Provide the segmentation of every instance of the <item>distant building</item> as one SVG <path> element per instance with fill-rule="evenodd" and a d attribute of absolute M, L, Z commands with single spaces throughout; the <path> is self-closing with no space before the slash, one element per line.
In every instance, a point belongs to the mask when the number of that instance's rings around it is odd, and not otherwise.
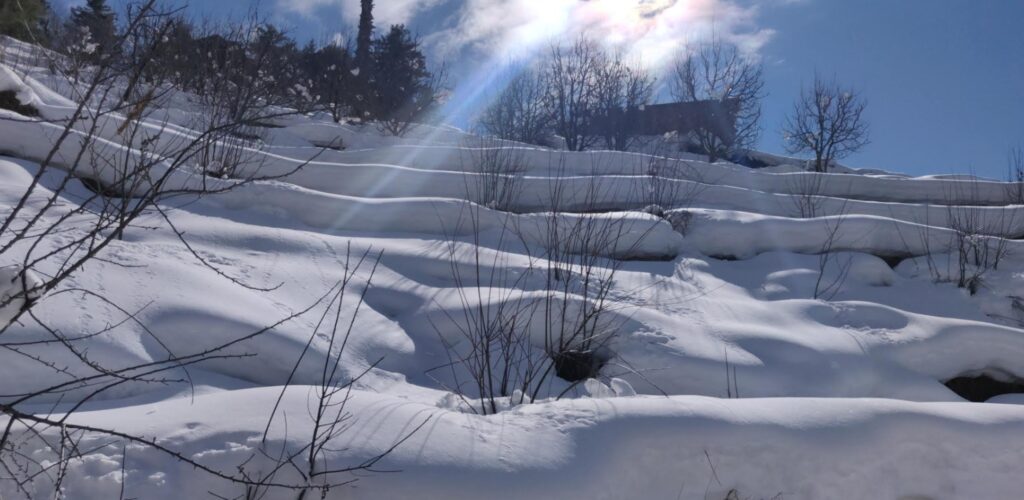
<path fill-rule="evenodd" d="M 735 101 L 730 102 L 712 101 L 694 101 L 692 102 L 679 102 L 647 105 L 637 111 L 638 115 L 635 121 L 639 132 L 643 135 L 660 135 L 675 131 L 681 135 L 685 135 L 699 128 L 715 131 L 719 135 L 725 135 L 733 133 L 736 119 Z"/>
<path fill-rule="evenodd" d="M 724 101 L 703 101 L 681 102 L 651 104 L 633 109 L 620 109 L 608 114 L 595 117 L 594 126 L 598 134 L 605 135 L 640 136 L 655 136 L 675 132 L 681 138 L 685 138 L 698 129 L 709 130 L 721 137 L 727 137 L 734 133 L 738 103 L 736 100 Z"/>

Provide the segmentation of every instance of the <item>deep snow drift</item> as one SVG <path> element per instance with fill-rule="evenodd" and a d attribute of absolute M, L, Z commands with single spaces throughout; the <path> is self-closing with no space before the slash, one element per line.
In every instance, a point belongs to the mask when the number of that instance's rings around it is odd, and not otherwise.
<path fill-rule="evenodd" d="M 249 153 L 252 167 L 280 173 L 312 160 L 284 181 L 260 182 L 167 208 L 195 251 L 230 275 L 264 291 L 242 287 L 200 263 L 156 217 L 126 235 L 74 277 L 73 286 L 101 292 L 122 310 L 70 293 L 39 302 L 36 313 L 62 332 L 107 331 L 84 342 L 90 360 L 111 368 L 216 345 L 275 323 L 314 302 L 341 278 L 346 253 L 383 252 L 371 283 L 364 267 L 349 287 L 366 293 L 340 364 L 348 378 L 363 373 L 345 410 L 352 416 L 330 447 L 330 459 L 341 466 L 360 462 L 407 438 L 374 468 L 394 472 L 360 473 L 358 483 L 330 491 L 331 498 L 726 498 L 734 489 L 739 498 L 1013 498 L 1024 488 L 1024 407 L 1020 396 L 1002 395 L 987 403 L 969 403 L 942 384 L 953 377 L 983 374 L 1005 380 L 1024 377 L 1024 249 L 1016 238 L 1024 237 L 1024 212 L 1007 184 L 963 178 L 908 178 L 880 173 L 807 174 L 783 167 L 756 171 L 729 164 L 611 152 L 568 153 L 510 144 L 517 188 L 501 195 L 483 189 L 490 142 L 450 128 L 418 126 L 402 139 L 381 135 L 373 126 L 339 125 L 313 116 L 281 119 Z M 280 391 L 316 326 L 316 313 L 295 318 L 236 348 L 247 357 L 209 361 L 189 369 L 190 383 L 126 384 L 83 407 L 72 422 L 149 436 L 212 469 L 231 474 L 260 450 L 300 443 L 308 426 L 317 362 L 333 352 L 321 338 L 310 343 L 313 361 L 299 368 L 288 391 Z M 579 228 L 581 223 L 615 237 L 568 249 L 595 257 L 598 268 L 616 268 L 606 299 L 607 357 L 598 378 L 576 386 L 552 378 L 535 403 L 504 408 L 495 415 L 477 415 L 450 392 L 459 374 L 439 373 L 462 319 L 509 297 L 525 301 L 551 284 L 535 274 L 554 228 Z M 245 491 L 154 449 L 96 436 L 81 444 L 97 451 L 71 465 L 63 484 L 69 498 L 116 498 L 123 486 L 128 497 L 167 499 L 241 496 Z M 0 211 L 9 210 L 28 187 L 72 107 L 42 68 L 0 66 L 0 85 L 40 111 L 41 122 L 0 109 Z M 0 351 L 0 394 L 19 394 L 90 370 L 75 358 L 53 360 L 65 371 L 54 373 L 26 354 L 46 357 L 45 330 L 15 325 L 3 340 L 26 342 L 20 353 Z M 997 267 L 967 263 L 972 288 L 957 288 L 963 242 L 1001 257 Z M 163 141 L 188 132 L 181 109 L 168 108 L 152 127 Z M 119 135 L 117 116 L 100 125 L 98 149 L 135 154 Z M 36 401 L 32 411 L 60 413 L 74 398 Z M 69 140 L 53 161 L 67 168 L 81 145 Z M 283 412 L 262 439 L 268 416 L 280 395 Z M 75 181 L 62 202 L 74 205 L 87 188 Z M 42 495 L 52 484 L 45 474 L 27 488 Z M 463 281 L 482 267 L 488 286 Z M 196 173 L 180 172 L 172 182 L 199 183 Z M 0 479 L 0 496 L 18 494 L 14 485 Z M 583 308 L 588 298 L 568 293 L 563 300 Z M 54 187 L 62 176 L 52 171 L 40 181 Z M 0 266 L 0 294 L 11 283 Z M 293 498 L 293 492 L 271 491 L 268 498 Z M 557 193 L 560 213 L 547 213 Z M 320 149 L 340 140 L 345 150 Z M 138 321 L 124 321 L 123 311 L 135 312 Z M 97 166 L 94 179 L 112 174 Z"/>

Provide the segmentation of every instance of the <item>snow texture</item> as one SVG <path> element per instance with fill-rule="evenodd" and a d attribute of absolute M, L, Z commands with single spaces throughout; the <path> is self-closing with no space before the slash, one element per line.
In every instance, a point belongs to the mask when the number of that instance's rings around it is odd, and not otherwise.
<path fill-rule="evenodd" d="M 402 472 L 361 475 L 355 486 L 329 491 L 329 498 L 725 498 L 734 489 L 740 498 L 887 498 L 898 499 L 1015 498 L 1024 490 L 1024 450 L 1013 437 L 1024 435 L 1024 399 L 1011 393 L 984 403 L 967 403 L 942 383 L 952 377 L 981 373 L 1024 378 L 1024 248 L 1024 210 L 1007 183 L 954 176 L 911 178 L 875 170 L 817 174 L 801 171 L 787 158 L 769 158 L 775 166 L 758 170 L 693 158 L 599 151 L 572 153 L 511 144 L 519 186 L 506 209 L 489 208 L 472 188 L 488 177 L 481 160 L 494 143 L 449 127 L 417 125 L 403 138 L 384 136 L 371 126 L 337 124 L 314 115 L 283 118 L 248 155 L 246 167 L 276 174 L 310 162 L 285 180 L 252 184 L 167 209 L 196 252 L 231 276 L 269 292 L 246 289 L 201 265 L 157 219 L 146 221 L 158 229 L 132 229 L 73 277 L 73 287 L 96 290 L 139 320 L 124 321 L 124 312 L 76 293 L 41 299 L 32 310 L 62 332 L 83 333 L 119 325 L 83 342 L 89 359 L 110 369 L 200 350 L 266 327 L 313 302 L 341 277 L 345 250 L 384 252 L 340 364 L 350 378 L 380 361 L 357 385 L 348 406 L 353 420 L 331 446 L 331 462 L 349 465 L 384 451 L 426 421 L 375 468 Z M 445 321 L 494 303 L 509 288 L 536 294 L 547 282 L 528 271 L 547 244 L 551 221 L 560 227 L 611 227 L 615 240 L 572 250 L 622 262 L 608 295 L 611 358 L 597 376 L 555 398 L 568 384 L 559 380 L 533 404 L 506 404 L 497 415 L 476 415 L 448 390 L 451 380 L 427 370 L 445 363 Z M 231 473 L 263 446 L 298 446 L 310 425 L 311 385 L 318 382 L 317 361 L 333 354 L 326 342 L 316 341 L 281 402 L 287 416 L 272 424 L 267 445 L 260 441 L 267 417 L 316 323 L 303 315 L 231 350 L 244 358 L 211 360 L 190 370 L 192 384 L 124 384 L 73 414 L 71 421 L 150 436 L 209 467 Z M 116 444 L 71 464 L 63 484 L 69 499 L 117 498 L 123 477 L 127 497 L 158 499 L 233 497 L 244 492 L 150 447 Z M 70 89 L 42 69 L 23 64 L 0 66 L 0 86 L 41 110 L 41 119 L 26 121 L 0 109 L 0 213 L 13 207 L 38 171 L 72 109 Z M 45 330 L 27 323 L 7 329 L 4 340 L 26 342 L 22 355 L 0 351 L 0 394 L 15 394 L 66 379 L 30 357 L 56 355 Z M 139 154 L 116 132 L 124 117 L 108 113 L 97 126 L 98 143 L 86 150 L 75 175 L 102 180 L 116 174 L 116 165 L 89 159 Z M 972 268 L 984 284 L 973 293 L 956 286 L 958 241 L 967 233 L 978 245 L 1007 250 L 997 268 Z M 150 118 L 148 140 L 173 141 L 187 134 L 196 111 L 182 96 Z M 474 270 L 481 260 L 488 276 L 515 276 L 485 293 L 460 294 L 451 272 Z M 0 294 L 7 296 L 22 286 L 15 260 L 0 263 Z M 82 142 L 70 139 L 54 156 L 53 165 L 71 171 Z M 32 411 L 61 413 L 81 394 L 68 393 L 59 400 L 36 401 Z M 204 180 L 198 170 L 181 169 L 172 174 L 170 184 L 191 187 Z M 71 374 L 91 373 L 81 361 L 64 354 L 52 361 Z M 72 205 L 88 192 L 75 180 L 61 201 Z M 51 190 L 65 175 L 51 169 L 39 182 Z M 28 48 L 6 41 L 7 62 Z M 554 185 L 566 211 L 550 214 Z M 0 310 L 0 323 L 7 323 L 23 303 Z M 51 485 L 43 478 L 27 487 L 42 496 Z M 17 494 L 15 486 L 0 478 L 0 497 Z M 665 208 L 664 218 L 640 211 L 653 203 Z M 650 166 L 667 164 L 670 174 L 650 176 Z M 80 447 L 98 446 L 110 438 L 88 437 Z M 956 223 L 964 210 L 972 214 L 970 229 Z M 356 293 L 365 286 L 366 270 L 350 285 Z M 812 202 L 816 214 L 799 213 L 800 202 Z M 294 492 L 273 492 L 267 498 L 294 498 Z M 652 201 L 653 190 L 676 196 Z M 341 151 L 316 146 L 343 143 Z"/>

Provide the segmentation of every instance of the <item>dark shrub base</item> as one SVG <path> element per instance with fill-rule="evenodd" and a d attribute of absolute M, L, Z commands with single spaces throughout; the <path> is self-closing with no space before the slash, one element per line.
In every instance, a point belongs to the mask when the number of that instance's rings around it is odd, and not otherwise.
<path fill-rule="evenodd" d="M 580 351 L 574 350 L 560 352 L 554 355 L 553 359 L 557 376 L 562 379 L 571 382 L 579 382 L 587 379 L 596 377 L 608 360 L 607 354 L 594 350 Z"/>
<path fill-rule="evenodd" d="M 119 198 L 123 196 L 122 192 L 109 186 L 99 180 L 83 177 L 78 179 L 88 190 L 96 194 L 109 198 Z"/>
<path fill-rule="evenodd" d="M 25 116 L 34 117 L 39 117 L 39 112 L 35 107 L 28 105 L 23 105 L 17 98 L 17 93 L 11 90 L 0 91 L 0 108 L 10 110 Z"/>

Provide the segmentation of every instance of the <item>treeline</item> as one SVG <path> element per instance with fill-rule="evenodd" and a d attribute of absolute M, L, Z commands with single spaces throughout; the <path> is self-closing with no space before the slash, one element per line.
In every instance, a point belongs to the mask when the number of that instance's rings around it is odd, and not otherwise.
<path fill-rule="evenodd" d="M 484 133 L 503 139 L 580 151 L 596 147 L 618 150 L 634 149 L 651 138 L 644 136 L 644 109 L 652 103 L 657 77 L 641 64 L 625 60 L 622 54 L 607 50 L 600 42 L 583 35 L 569 42 L 555 41 L 543 56 L 527 63 L 515 63 L 504 87 L 477 120 Z M 708 156 L 710 162 L 723 158 L 756 166 L 748 152 L 755 146 L 762 132 L 762 99 L 766 96 L 762 65 L 732 44 L 717 38 L 685 46 L 662 77 L 671 98 L 678 103 L 688 104 L 658 127 L 678 126 L 680 149 Z M 822 172 L 868 143 L 868 128 L 864 117 L 865 101 L 857 91 L 816 75 L 810 88 L 804 89 L 780 131 L 788 152 L 815 155 L 809 167 Z"/>
<path fill-rule="evenodd" d="M 629 61 L 620 53 L 605 49 L 601 43 L 583 35 L 568 43 L 558 42 L 552 44 L 545 55 L 529 64 L 519 65 L 506 86 L 480 117 L 479 124 L 487 133 L 506 139 L 536 144 L 549 144 L 556 135 L 563 140 L 567 149 L 580 151 L 597 146 L 617 150 L 631 149 L 642 136 L 640 122 L 643 109 L 652 103 L 657 78 L 642 63 Z M 759 135 L 763 81 L 760 65 L 742 55 L 738 48 L 716 39 L 684 50 L 665 79 L 676 102 L 714 104 L 704 108 L 721 110 L 718 117 L 709 112 L 706 120 L 697 120 L 682 142 L 686 148 L 709 156 L 713 159 L 730 157 L 755 143 Z"/>
<path fill-rule="evenodd" d="M 140 26 L 124 26 L 118 18 L 133 19 L 132 13 L 150 2 L 129 4 L 121 17 L 103 0 L 88 0 L 84 6 L 76 7 L 64 19 L 43 0 L 0 0 L 0 33 L 34 43 L 92 65 L 142 65 L 144 77 L 152 81 L 166 81 L 211 103 L 233 118 L 241 117 L 247 107 L 255 104 L 287 107 L 304 112 L 325 111 L 337 122 L 350 117 L 378 123 L 383 130 L 393 134 L 404 134 L 409 124 L 422 118 L 440 99 L 443 71 L 431 72 L 418 39 L 403 25 L 394 25 L 384 32 L 375 35 L 372 20 L 373 1 L 364 0 L 356 46 L 343 39 L 300 44 L 282 29 L 253 15 L 241 22 L 216 24 L 195 22 L 178 9 L 163 9 L 159 21 Z M 146 61 L 134 56 L 145 52 Z"/>

